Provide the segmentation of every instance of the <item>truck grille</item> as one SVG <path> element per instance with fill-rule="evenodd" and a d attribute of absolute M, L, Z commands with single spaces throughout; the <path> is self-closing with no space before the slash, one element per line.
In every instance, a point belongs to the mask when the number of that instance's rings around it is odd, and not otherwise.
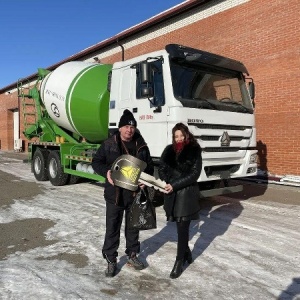
<path fill-rule="evenodd" d="M 189 125 L 194 127 L 193 131 L 195 136 L 202 148 L 202 151 L 207 153 L 210 155 L 215 152 L 216 153 L 233 153 L 235 158 L 240 157 L 244 155 L 243 153 L 237 154 L 240 150 L 245 150 L 249 149 L 249 145 L 253 130 L 251 126 L 236 125 L 220 124 L 201 124 L 189 123 Z"/>
<path fill-rule="evenodd" d="M 242 149 L 238 147 L 206 147 L 201 149 L 203 150 L 201 151 L 210 152 L 236 152 Z M 244 148 L 243 150 L 245 150 Z"/>
<path fill-rule="evenodd" d="M 194 126 L 200 129 L 212 129 L 229 130 L 235 130 L 242 131 L 247 129 L 251 129 L 253 127 L 249 126 L 242 126 L 236 125 L 218 124 L 202 124 L 188 123 L 189 126 Z"/>
<path fill-rule="evenodd" d="M 220 176 L 220 178 L 229 178 L 229 174 L 230 175 L 238 171 L 240 167 L 240 165 L 238 164 L 234 164 L 232 165 L 214 166 L 209 166 L 204 168 L 205 172 L 207 177 L 214 176 Z"/>
<path fill-rule="evenodd" d="M 196 138 L 201 140 L 204 141 L 218 141 L 220 137 L 221 136 L 214 136 L 202 135 L 200 136 L 195 136 Z M 248 137 L 236 136 L 232 136 L 230 137 L 231 141 L 240 141 L 244 139 L 249 139 L 250 137 L 246 138 Z"/>

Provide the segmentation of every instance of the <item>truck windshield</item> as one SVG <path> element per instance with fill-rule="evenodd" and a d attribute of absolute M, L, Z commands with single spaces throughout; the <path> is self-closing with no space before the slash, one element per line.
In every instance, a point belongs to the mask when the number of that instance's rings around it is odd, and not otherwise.
<path fill-rule="evenodd" d="M 253 107 L 246 86 L 244 79 L 242 74 L 238 72 L 209 66 L 200 64 L 184 63 L 173 60 L 171 59 L 170 64 L 173 88 L 175 98 L 181 102 L 184 107 L 206 109 L 247 113 L 253 113 Z"/>

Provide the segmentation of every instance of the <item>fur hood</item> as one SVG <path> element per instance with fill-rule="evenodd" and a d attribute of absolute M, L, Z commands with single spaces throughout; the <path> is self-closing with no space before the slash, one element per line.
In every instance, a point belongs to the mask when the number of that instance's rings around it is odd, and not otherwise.
<path fill-rule="evenodd" d="M 169 166 L 175 169 L 177 165 L 183 166 L 186 164 L 190 165 L 193 164 L 198 157 L 201 156 L 201 149 L 199 145 L 200 144 L 189 144 L 185 145 L 181 152 L 177 155 L 176 154 L 175 150 L 172 144 L 168 145 L 162 155 L 162 160 Z"/>

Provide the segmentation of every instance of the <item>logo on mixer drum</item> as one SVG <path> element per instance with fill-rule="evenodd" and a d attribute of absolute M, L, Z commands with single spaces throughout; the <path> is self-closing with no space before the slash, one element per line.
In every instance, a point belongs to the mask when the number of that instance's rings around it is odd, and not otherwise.
<path fill-rule="evenodd" d="M 59 118 L 60 116 L 59 110 L 56 104 L 54 103 L 52 103 L 51 106 L 51 110 L 55 116 Z"/>

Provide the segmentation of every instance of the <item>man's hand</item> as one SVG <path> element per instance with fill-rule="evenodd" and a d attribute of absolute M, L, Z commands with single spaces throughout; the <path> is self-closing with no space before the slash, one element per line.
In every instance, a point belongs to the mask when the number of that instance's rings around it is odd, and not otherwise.
<path fill-rule="evenodd" d="M 114 185 L 114 183 L 111 177 L 111 170 L 108 170 L 107 172 L 107 176 L 106 174 L 109 183 L 112 185 Z"/>

